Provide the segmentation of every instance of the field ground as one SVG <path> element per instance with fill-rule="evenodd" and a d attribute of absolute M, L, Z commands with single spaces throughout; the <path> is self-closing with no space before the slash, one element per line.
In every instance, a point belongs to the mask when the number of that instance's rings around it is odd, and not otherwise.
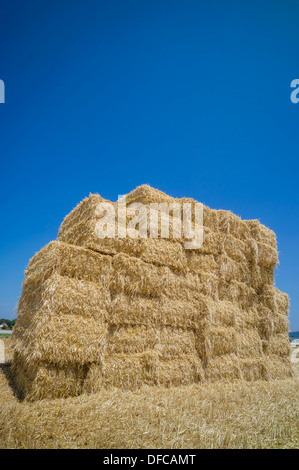
<path fill-rule="evenodd" d="M 133 392 L 116 390 L 104 391 L 95 395 L 82 395 L 76 398 L 48 400 L 32 403 L 19 403 L 9 385 L 6 377 L 9 367 L 9 362 L 0 368 L 0 448 L 299 448 L 299 380 L 278 381 L 269 383 L 265 382 L 224 384 L 214 384 L 173 388 L 146 388 Z M 11 360 L 10 339 L 5 339 L 7 361 Z M 299 378 L 299 364 L 295 364 L 294 369 Z"/>

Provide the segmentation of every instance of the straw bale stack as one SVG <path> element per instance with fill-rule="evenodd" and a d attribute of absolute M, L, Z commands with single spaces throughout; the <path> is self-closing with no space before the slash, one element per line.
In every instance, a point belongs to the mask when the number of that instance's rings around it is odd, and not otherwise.
<path fill-rule="evenodd" d="M 274 286 L 274 270 L 278 260 L 275 233 L 255 220 L 242 220 L 231 212 L 203 207 L 204 240 L 200 248 L 186 250 L 185 239 L 170 229 L 168 238 L 136 238 L 136 230 L 131 226 L 125 239 L 116 231 L 116 238 L 99 238 L 96 227 L 102 216 L 98 211 L 98 204 L 110 202 L 97 195 L 89 195 L 64 220 L 60 228 L 57 241 L 53 241 L 33 257 L 28 266 L 18 309 L 18 318 L 13 335 L 15 351 L 11 372 L 20 393 L 29 400 L 72 396 L 84 393 L 93 393 L 108 387 L 136 388 L 143 385 L 158 386 L 171 386 L 209 381 L 247 381 L 283 379 L 292 375 L 289 357 L 288 326 L 289 297 Z M 196 203 L 193 199 L 175 199 L 144 184 L 127 195 L 127 204 L 144 203 L 148 217 L 150 204 Z M 125 225 L 134 217 L 134 211 L 128 209 Z M 114 211 L 118 213 L 117 203 L 113 203 Z"/>

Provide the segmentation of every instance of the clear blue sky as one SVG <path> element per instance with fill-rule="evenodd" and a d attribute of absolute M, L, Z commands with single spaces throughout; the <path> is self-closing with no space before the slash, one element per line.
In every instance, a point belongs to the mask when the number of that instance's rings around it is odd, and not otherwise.
<path fill-rule="evenodd" d="M 6 104 L 0 104 L 1 219 L 0 242 L 0 317 L 14 318 L 26 264 L 33 254 L 55 237 L 63 217 L 83 198 L 92 191 L 112 200 L 145 182 L 175 196 L 191 196 L 214 208 L 229 209 L 244 218 L 258 218 L 277 233 L 280 253 L 280 265 L 276 273 L 276 285 L 291 296 L 291 328 L 299 331 L 299 266 L 298 233 L 299 105 L 290 102 L 291 81 L 299 77 L 299 1 L 216 1 L 212 2 L 164 0 L 138 1 L 19 1 L 0 2 L 0 77 L 6 84 Z"/>

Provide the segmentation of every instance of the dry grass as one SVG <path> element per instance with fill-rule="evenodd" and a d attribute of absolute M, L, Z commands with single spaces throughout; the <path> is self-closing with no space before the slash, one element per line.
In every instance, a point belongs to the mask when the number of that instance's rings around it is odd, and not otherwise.
<path fill-rule="evenodd" d="M 91 395 L 84 394 L 75 398 L 36 401 L 32 403 L 20 402 L 15 396 L 7 380 L 9 363 L 0 369 L 0 448 L 181 448 L 297 448 L 299 444 L 299 394 L 298 381 L 292 380 L 247 383 L 237 382 L 228 384 L 218 383 L 167 388 L 159 387 L 144 387 L 136 391 L 126 391 L 117 389 L 107 390 Z"/>

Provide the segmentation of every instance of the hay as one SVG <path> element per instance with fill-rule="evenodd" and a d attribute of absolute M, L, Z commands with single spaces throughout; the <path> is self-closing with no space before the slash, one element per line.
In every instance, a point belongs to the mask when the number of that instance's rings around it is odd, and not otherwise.
<path fill-rule="evenodd" d="M 15 352 L 12 369 L 12 376 L 21 394 L 29 400 L 73 396 L 83 393 L 95 393 L 106 388 L 117 387 L 132 389 L 145 385 L 169 387 L 209 381 L 249 381 L 282 379 L 290 376 L 287 315 L 289 306 L 288 296 L 273 286 L 275 266 L 278 260 L 275 234 L 257 221 L 244 221 L 230 212 L 203 207 L 204 240 L 200 248 L 189 250 L 185 248 L 185 238 L 179 238 L 172 225 L 165 239 L 158 230 L 157 238 L 140 237 L 135 226 L 135 209 L 128 210 L 125 223 L 131 222 L 127 236 L 123 239 L 118 229 L 124 229 L 124 220 L 115 231 L 116 238 L 100 238 L 98 230 L 103 215 L 96 209 L 100 202 L 108 202 L 98 195 L 92 195 L 80 203 L 64 220 L 60 228 L 57 241 L 52 242 L 33 257 L 28 266 L 18 309 L 19 316 L 13 334 Z M 176 199 L 144 185 L 127 195 L 127 204 L 143 202 L 146 206 L 145 214 L 149 217 L 151 204 L 189 202 L 194 209 L 196 201 L 186 198 Z M 179 217 L 170 210 L 171 222 Z M 193 227 L 195 222 L 195 212 L 191 211 Z M 117 204 L 113 203 L 113 208 L 118 216 Z M 113 232 L 114 228 L 109 222 L 107 227 Z M 157 208 L 150 214 L 158 216 Z M 157 217 L 159 230 L 162 221 Z M 274 366 L 277 361 L 277 375 Z"/>
<path fill-rule="evenodd" d="M 30 282 L 37 282 L 44 281 L 54 273 L 79 280 L 93 282 L 102 285 L 109 285 L 111 274 L 111 257 L 100 254 L 83 248 L 57 241 L 53 241 L 47 245 L 31 259 L 28 267 L 25 272 L 26 278 L 26 283 Z"/>

